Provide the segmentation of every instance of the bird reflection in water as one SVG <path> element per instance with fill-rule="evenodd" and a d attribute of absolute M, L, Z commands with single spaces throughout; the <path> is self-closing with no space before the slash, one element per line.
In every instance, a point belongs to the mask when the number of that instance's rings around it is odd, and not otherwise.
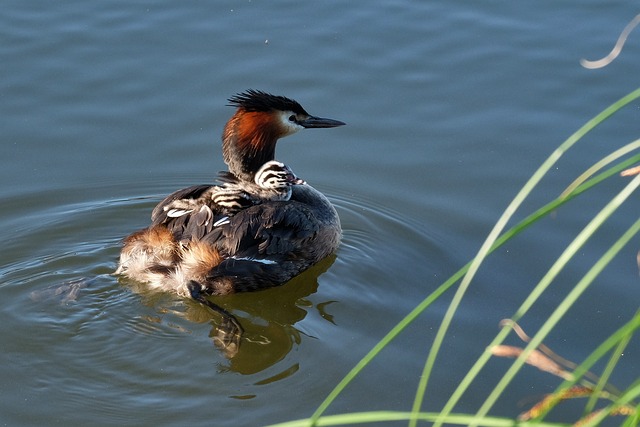
<path fill-rule="evenodd" d="M 213 325 L 209 335 L 215 345 L 229 361 L 228 365 L 225 369 L 243 374 L 253 374 L 266 369 L 285 358 L 295 345 L 300 344 L 304 333 L 295 325 L 304 319 L 314 305 L 305 298 L 317 292 L 318 286 L 318 277 L 332 265 L 336 257 L 332 255 L 282 286 L 258 292 L 236 294 L 212 299 L 214 303 L 225 310 L 232 320 L 219 313 L 213 314 L 202 305 L 191 302 L 186 316 L 188 320 L 202 321 L 207 315 Z M 334 301 L 324 301 L 315 305 L 320 317 L 333 324 L 333 318 L 325 309 Z M 230 324 L 239 323 L 235 316 L 239 317 L 243 326 L 242 338 L 238 337 L 234 331 L 225 329 Z M 296 368 L 287 368 L 284 372 L 290 372 L 283 377 L 295 372 Z"/>

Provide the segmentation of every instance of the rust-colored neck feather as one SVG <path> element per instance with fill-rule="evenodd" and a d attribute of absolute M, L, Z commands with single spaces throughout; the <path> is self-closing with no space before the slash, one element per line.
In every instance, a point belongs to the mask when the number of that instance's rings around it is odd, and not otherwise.
<path fill-rule="evenodd" d="M 240 107 L 226 125 L 223 134 L 223 154 L 225 162 L 229 166 L 229 171 L 241 179 L 252 181 L 255 174 L 263 164 L 275 158 L 275 150 L 278 139 L 283 135 L 283 131 L 274 112 L 263 112 L 247 111 Z"/>

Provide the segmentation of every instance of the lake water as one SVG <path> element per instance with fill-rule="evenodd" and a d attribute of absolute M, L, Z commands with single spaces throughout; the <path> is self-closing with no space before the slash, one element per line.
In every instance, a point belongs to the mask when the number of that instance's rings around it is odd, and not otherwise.
<path fill-rule="evenodd" d="M 191 426 L 253 426 L 309 417 L 338 381 L 412 308 L 474 255 L 504 208 L 541 162 L 570 134 L 607 106 L 640 85 L 640 33 L 636 29 L 618 60 L 602 70 L 585 70 L 578 60 L 604 57 L 637 8 L 627 2 L 434 2 L 283 2 L 237 1 L 206 2 L 98 1 L 5 1 L 0 21 L 1 222 L 4 245 L 0 250 L 0 425 Z M 113 277 L 122 237 L 148 224 L 151 210 L 164 195 L 188 185 L 210 182 L 223 167 L 219 136 L 233 109 L 225 106 L 227 98 L 250 87 L 297 99 L 310 113 L 347 122 L 344 128 L 303 131 L 280 142 L 276 156 L 334 202 L 342 220 L 345 238 L 336 256 L 282 287 L 261 292 L 215 299 L 240 319 L 247 331 L 238 355 L 229 361 L 211 342 L 218 317 L 197 304 L 171 295 L 155 294 Z M 469 367 L 496 334 L 500 318 L 509 317 L 574 236 L 627 180 L 616 177 L 561 209 L 494 254 L 481 269 L 462 304 L 440 356 L 425 399 L 424 410 L 439 410 Z M 451 297 L 451 292 L 417 319 L 330 407 L 328 413 L 385 409 L 409 410 L 427 352 Z M 558 353 L 579 362 L 638 309 L 640 294 L 636 238 L 613 262 L 545 342 Z M 613 117 L 567 154 L 515 216 L 519 219 L 558 195 L 582 171 L 606 154 L 640 136 L 640 108 L 636 102 Z M 635 197 L 585 247 L 521 323 L 530 334 L 536 331 L 559 301 L 610 244 L 637 218 L 638 201 Z M 491 413 L 514 416 L 558 384 L 559 379 L 526 367 Z M 495 359 L 455 410 L 474 411 L 510 363 Z M 624 388 L 640 376 L 640 346 L 635 339 L 627 349 L 610 382 Z"/>

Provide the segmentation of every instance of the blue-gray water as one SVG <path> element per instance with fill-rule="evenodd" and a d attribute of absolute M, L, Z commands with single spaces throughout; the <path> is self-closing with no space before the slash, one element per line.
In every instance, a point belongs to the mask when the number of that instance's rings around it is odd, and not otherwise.
<path fill-rule="evenodd" d="M 2 236 L 0 279 L 0 425 L 254 426 L 309 416 L 344 374 L 414 306 L 474 255 L 501 212 L 538 165 L 571 133 L 608 105 L 640 85 L 640 33 L 633 33 L 620 57 L 604 70 L 583 70 L 578 61 L 606 56 L 622 28 L 639 11 L 627 2 L 419 2 L 267 2 L 255 1 L 209 2 L 82 2 L 7 1 L 0 16 L 0 189 Z M 344 239 L 336 259 L 280 289 L 219 299 L 248 329 L 240 354 L 230 362 L 214 347 L 209 336 L 217 319 L 205 309 L 171 295 L 154 295 L 113 277 L 121 238 L 147 224 L 151 209 L 165 194 L 188 185 L 210 181 L 222 167 L 219 133 L 234 110 L 225 106 L 227 97 L 251 87 L 295 98 L 311 113 L 346 121 L 346 128 L 304 131 L 280 142 L 277 156 L 334 202 L 343 221 Z M 557 256 L 596 211 L 628 181 L 614 178 L 556 213 L 493 255 L 481 269 L 458 313 L 429 385 L 424 409 L 438 410 L 497 330 L 498 320 L 511 315 Z M 580 360 L 639 308 L 637 238 L 613 262 L 546 341 L 549 346 L 569 359 Z M 448 303 L 441 299 L 383 352 L 330 408 L 330 412 L 410 408 L 426 353 Z M 597 159 L 640 136 L 640 111 L 636 102 L 595 131 L 564 157 L 515 217 L 520 218 L 552 198 Z M 631 200 L 576 257 L 521 324 L 534 333 L 558 302 L 610 244 L 637 216 L 638 200 Z M 556 378 L 526 367 L 492 413 L 513 416 L 559 383 Z M 473 412 L 509 364 L 495 359 L 457 409 Z M 638 341 L 628 347 L 611 381 L 622 388 L 640 376 Z"/>

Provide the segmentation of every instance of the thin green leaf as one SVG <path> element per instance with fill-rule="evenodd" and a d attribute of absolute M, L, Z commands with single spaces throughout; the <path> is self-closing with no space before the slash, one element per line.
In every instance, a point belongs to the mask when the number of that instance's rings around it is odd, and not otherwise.
<path fill-rule="evenodd" d="M 381 411 L 372 411 L 370 412 L 359 412 L 325 416 L 318 418 L 315 422 L 317 426 L 331 426 L 364 424 L 369 425 L 376 423 L 388 423 L 394 421 L 402 421 L 411 419 L 416 417 L 421 421 L 432 422 L 439 417 L 438 413 L 423 412 L 416 414 L 409 412 Z M 473 422 L 480 426 L 487 427 L 514 427 L 514 421 L 508 418 L 490 417 L 479 418 L 472 415 L 462 414 L 450 414 L 445 420 L 448 424 L 466 426 Z M 266 427 L 308 427 L 314 421 L 310 418 L 280 423 L 271 425 Z M 566 424 L 556 423 L 534 423 L 523 422 L 518 424 L 519 426 L 526 427 L 535 425 L 537 427 L 566 427 Z"/>
<path fill-rule="evenodd" d="M 630 340 L 632 336 L 632 333 L 630 333 L 622 338 L 614 350 L 607 364 L 586 405 L 585 406 L 585 415 L 593 411 L 597 402 L 599 399 L 603 390 L 604 390 L 613 371 Z"/>
<path fill-rule="evenodd" d="M 560 197 L 563 198 L 573 191 L 574 189 L 585 181 L 591 176 L 598 171 L 609 164 L 632 151 L 637 150 L 640 146 L 640 139 L 638 139 L 620 148 L 597 162 L 578 177 L 561 193 Z"/>

